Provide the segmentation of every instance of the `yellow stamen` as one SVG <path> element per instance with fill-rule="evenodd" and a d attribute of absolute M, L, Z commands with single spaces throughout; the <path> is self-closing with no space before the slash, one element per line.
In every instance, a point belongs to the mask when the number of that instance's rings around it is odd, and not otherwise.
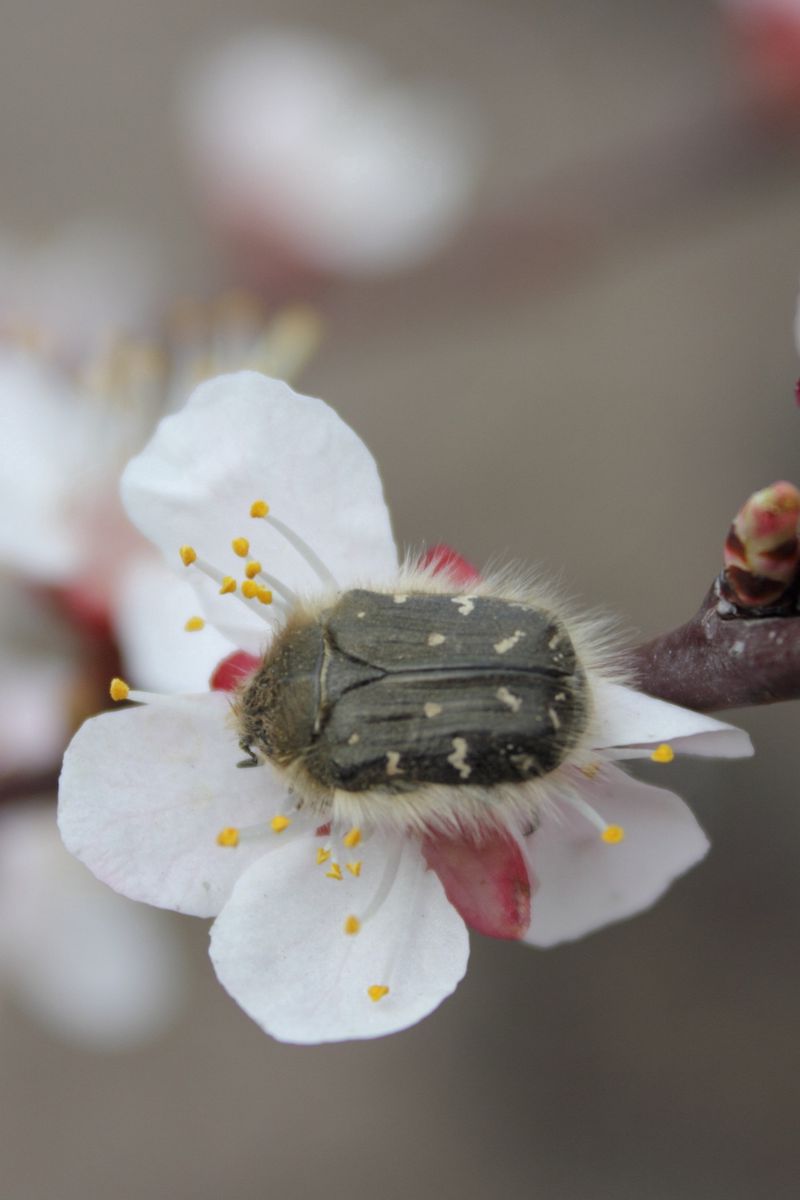
<path fill-rule="evenodd" d="M 241 587 L 242 594 L 248 599 L 255 599 L 258 593 L 259 587 L 252 579 L 247 579 L 242 582 Z"/>
<path fill-rule="evenodd" d="M 184 545 L 179 548 L 179 553 L 183 563 L 187 567 L 196 561 L 197 555 L 193 547 L 188 545 Z"/>
<path fill-rule="evenodd" d="M 130 690 L 129 685 L 120 678 L 116 677 L 110 682 L 109 692 L 111 699 L 117 702 L 127 700 Z"/>
<path fill-rule="evenodd" d="M 262 604 L 267 605 L 271 604 L 273 600 L 273 596 L 272 592 L 269 588 L 261 586 L 258 589 L 256 594 L 258 599 Z"/>
<path fill-rule="evenodd" d="M 255 560 L 248 563 L 245 568 L 245 573 L 248 579 L 252 579 L 259 574 L 262 568 L 262 564 Z"/>
<path fill-rule="evenodd" d="M 608 825 L 603 831 L 601 836 L 603 841 L 608 844 L 617 844 L 623 841 L 625 836 L 624 830 L 621 826 L 615 825 Z"/>
<path fill-rule="evenodd" d="M 271 829 L 277 834 L 284 832 L 288 828 L 291 823 L 290 819 L 282 815 L 277 815 L 271 819 Z"/>
<path fill-rule="evenodd" d="M 242 558 L 246 557 L 249 552 L 250 545 L 248 539 L 244 537 L 237 537 L 232 540 L 231 545 L 233 550 L 236 555 Z"/>
<path fill-rule="evenodd" d="M 342 838 L 344 846 L 349 849 L 353 849 L 360 843 L 362 835 L 360 830 L 358 827 L 354 827 Z"/>
<path fill-rule="evenodd" d="M 362 865 L 361 859 L 353 862 L 348 862 L 346 865 L 348 871 L 356 878 L 360 876 Z"/>
<path fill-rule="evenodd" d="M 675 754 L 671 746 L 665 743 L 661 743 L 651 754 L 651 760 L 658 763 L 669 763 L 674 760 Z"/>
<path fill-rule="evenodd" d="M 236 847 L 239 843 L 239 830 L 235 827 L 226 827 L 219 832 L 216 839 L 217 844 L 222 847 Z"/>
<path fill-rule="evenodd" d="M 267 516 L 269 512 L 269 505 L 263 500 L 255 500 L 251 506 L 250 511 L 251 518 L 262 518 Z"/>
<path fill-rule="evenodd" d="M 355 935 L 360 931 L 361 923 L 356 916 L 351 915 L 346 918 L 344 926 L 344 932 L 349 935 Z"/>
<path fill-rule="evenodd" d="M 236 591 L 236 580 L 231 576 L 225 576 L 220 584 L 219 594 L 223 595 L 232 593 Z"/>
<path fill-rule="evenodd" d="M 588 779 L 592 780 L 596 777 L 600 770 L 600 763 L 592 763 L 579 768 L 582 774 Z"/>
<path fill-rule="evenodd" d="M 186 622 L 184 628 L 188 632 L 193 632 L 202 630 L 205 626 L 205 622 L 203 618 L 199 616 L 192 616 Z"/>
<path fill-rule="evenodd" d="M 331 864 L 331 869 L 326 873 L 326 877 L 332 879 L 341 881 L 343 878 L 341 868 L 337 862 L 333 861 Z"/>
<path fill-rule="evenodd" d="M 316 853 L 316 861 L 318 865 L 322 865 L 330 859 L 332 850 L 319 847 Z"/>
<path fill-rule="evenodd" d="M 382 985 L 373 985 L 367 988 L 367 993 L 371 1001 L 376 1002 L 380 1000 L 388 994 L 389 990 L 388 986 Z"/>

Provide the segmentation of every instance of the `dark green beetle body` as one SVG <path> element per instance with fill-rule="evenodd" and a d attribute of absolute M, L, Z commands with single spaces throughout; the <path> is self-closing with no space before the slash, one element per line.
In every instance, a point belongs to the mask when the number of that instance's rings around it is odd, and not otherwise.
<path fill-rule="evenodd" d="M 547 609 L 489 596 L 412 592 L 404 596 L 352 589 L 308 621 L 295 621 L 281 634 L 238 701 L 242 746 L 251 754 L 254 747 L 278 765 L 302 767 L 315 788 L 322 790 L 404 792 L 429 784 L 493 786 L 539 778 L 559 767 L 588 724 L 589 704 L 586 677 L 563 623 Z"/>

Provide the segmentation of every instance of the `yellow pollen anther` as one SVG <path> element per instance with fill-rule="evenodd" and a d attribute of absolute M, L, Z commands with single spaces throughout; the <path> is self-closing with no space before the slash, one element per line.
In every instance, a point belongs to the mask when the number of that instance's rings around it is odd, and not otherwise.
<path fill-rule="evenodd" d="M 247 579 L 242 582 L 241 587 L 242 594 L 248 599 L 253 599 L 257 596 L 259 589 L 258 585 L 251 579 Z"/>
<path fill-rule="evenodd" d="M 244 537 L 237 537 L 232 540 L 231 545 L 233 550 L 236 555 L 243 558 L 246 557 L 249 552 L 250 545 L 248 539 Z"/>
<path fill-rule="evenodd" d="M 205 622 L 203 618 L 199 616 L 192 616 L 186 622 L 184 628 L 188 632 L 193 632 L 202 630 L 205 626 Z"/>
<path fill-rule="evenodd" d="M 367 993 L 371 1001 L 376 1002 L 380 1000 L 388 994 L 389 990 L 388 986 L 382 985 L 373 985 L 367 988 Z"/>
<path fill-rule="evenodd" d="M 344 932 L 349 935 L 355 935 L 360 931 L 361 923 L 357 917 L 353 915 L 349 915 L 346 919 L 344 926 Z"/>
<path fill-rule="evenodd" d="M 282 815 L 276 815 L 270 822 L 272 830 L 277 834 L 284 832 L 288 828 L 291 823 L 290 819 Z"/>
<path fill-rule="evenodd" d="M 357 861 L 346 863 L 347 870 L 356 878 L 360 876 L 361 872 L 362 864 L 361 860 L 357 860 Z"/>
<path fill-rule="evenodd" d="M 333 861 L 331 864 L 331 869 L 326 873 L 326 877 L 329 878 L 340 881 L 343 879 L 341 868 L 337 862 Z"/>
<path fill-rule="evenodd" d="M 608 825 L 603 831 L 601 836 L 603 841 L 608 844 L 617 844 L 623 841 L 625 836 L 624 830 L 621 826 L 615 825 Z"/>
<path fill-rule="evenodd" d="M 352 849 L 356 847 L 360 842 L 362 837 L 360 829 L 357 827 L 353 827 L 342 839 L 345 847 Z"/>
<path fill-rule="evenodd" d="M 316 861 L 318 865 L 322 865 L 330 859 L 332 850 L 319 847 L 316 853 Z"/>
<path fill-rule="evenodd" d="M 267 516 L 269 512 L 269 505 L 263 500 L 255 500 L 251 506 L 250 511 L 250 516 L 254 518 L 262 518 Z"/>
<path fill-rule="evenodd" d="M 262 568 L 262 564 L 255 560 L 248 563 L 245 568 L 245 573 L 248 579 L 252 579 L 259 574 Z"/>
<path fill-rule="evenodd" d="M 659 763 L 669 763 L 674 760 L 675 754 L 671 746 L 663 742 L 654 750 L 650 756 L 652 761 Z"/>
<path fill-rule="evenodd" d="M 273 600 L 273 596 L 272 591 L 268 588 L 262 586 L 257 589 L 257 597 L 260 602 L 265 605 L 271 604 Z"/>
<path fill-rule="evenodd" d="M 225 576 L 222 581 L 218 592 L 222 595 L 232 593 L 236 591 L 236 580 L 231 576 Z"/>
<path fill-rule="evenodd" d="M 182 562 L 187 567 L 196 561 L 197 555 L 193 547 L 185 545 L 180 547 L 179 552 Z"/>
<path fill-rule="evenodd" d="M 109 692 L 111 699 L 117 702 L 122 701 L 127 699 L 130 691 L 129 685 L 120 678 L 116 677 L 110 682 Z"/>
<path fill-rule="evenodd" d="M 217 844 L 222 847 L 236 847 L 239 843 L 239 830 L 235 827 L 226 827 L 219 832 L 216 839 Z"/>

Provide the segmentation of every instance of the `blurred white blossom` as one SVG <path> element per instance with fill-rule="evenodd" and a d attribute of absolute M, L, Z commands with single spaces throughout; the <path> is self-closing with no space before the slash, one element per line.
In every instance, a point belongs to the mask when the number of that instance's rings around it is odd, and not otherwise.
<path fill-rule="evenodd" d="M 323 272 L 368 274 L 408 267 L 434 253 L 464 218 L 477 177 L 479 153 L 474 119 L 458 98 L 438 83 L 389 79 L 381 62 L 365 48 L 317 33 L 277 27 L 238 36 L 188 65 L 180 96 L 181 127 L 196 180 L 213 221 L 246 250 L 261 247 L 266 267 L 279 256 Z"/>
<path fill-rule="evenodd" d="M 58 835 L 53 804 L 30 801 L 0 808 L 0 991 L 10 995 L 61 1038 L 95 1050 L 122 1050 L 161 1033 L 176 1016 L 185 991 L 185 958 L 177 929 L 157 913 L 124 900 L 100 884 L 66 852 Z"/>

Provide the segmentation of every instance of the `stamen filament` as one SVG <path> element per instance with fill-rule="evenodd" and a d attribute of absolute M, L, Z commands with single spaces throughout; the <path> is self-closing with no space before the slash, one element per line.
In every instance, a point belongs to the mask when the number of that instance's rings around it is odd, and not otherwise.
<path fill-rule="evenodd" d="M 338 582 L 330 570 L 304 539 L 286 524 L 272 514 L 265 502 L 257 500 L 251 507 L 251 516 L 262 519 L 272 526 L 303 558 L 322 582 L 338 590 Z"/>
<path fill-rule="evenodd" d="M 599 830 L 603 841 L 608 844 L 617 844 L 623 840 L 625 835 L 623 827 L 613 824 L 609 824 L 584 798 L 571 793 L 564 798 L 591 823 Z"/>

